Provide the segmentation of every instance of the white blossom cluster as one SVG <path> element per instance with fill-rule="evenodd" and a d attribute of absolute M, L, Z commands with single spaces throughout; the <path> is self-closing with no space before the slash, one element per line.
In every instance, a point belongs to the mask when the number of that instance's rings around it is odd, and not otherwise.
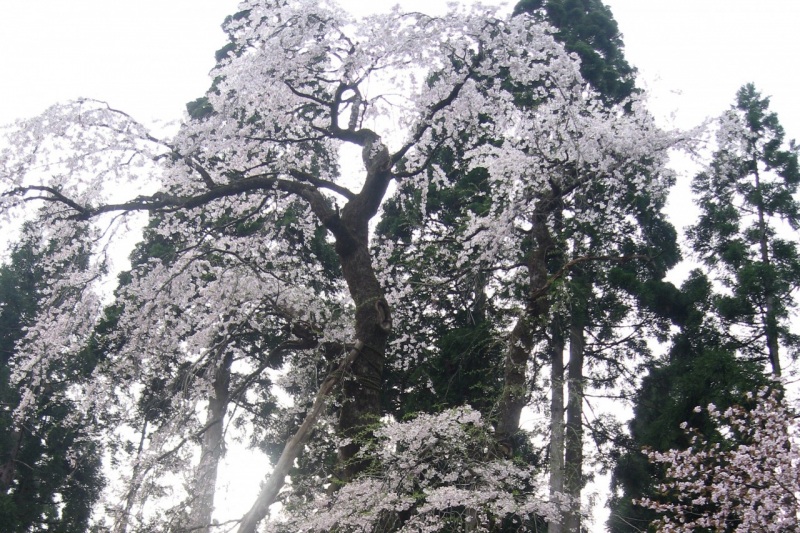
<path fill-rule="evenodd" d="M 268 532 L 300 531 L 305 532 L 320 531 L 375 532 L 394 527 L 403 532 L 468 531 L 490 531 L 504 522 L 518 531 L 535 531 L 535 520 L 557 520 L 559 503 L 547 501 L 539 492 L 540 481 L 532 467 L 501 458 L 496 449 L 491 428 L 478 412 L 468 407 L 446 410 L 436 415 L 420 415 L 407 422 L 387 422 L 376 431 L 376 442 L 363 452 L 375 461 L 374 466 L 358 479 L 345 485 L 331 494 L 323 494 L 310 503 L 293 504 L 291 497 L 285 503 L 283 518 L 268 525 Z"/>
<path fill-rule="evenodd" d="M 721 412 L 711 403 L 705 409 L 713 422 L 729 433 L 733 440 L 709 441 L 691 433 L 691 446 L 685 450 L 672 450 L 665 452 L 646 452 L 651 462 L 666 466 L 667 481 L 659 487 L 662 497 L 642 500 L 638 503 L 663 515 L 655 525 L 660 532 L 711 531 L 751 532 L 756 531 L 783 533 L 797 530 L 800 525 L 800 454 L 795 412 L 780 393 L 763 389 L 756 395 L 748 393 L 749 399 L 758 402 L 750 411 L 736 405 Z"/>
<path fill-rule="evenodd" d="M 64 255 L 74 253 L 79 242 L 96 257 L 86 267 L 62 270 L 42 296 L 43 312 L 22 344 L 15 379 L 27 396 L 20 409 L 20 420 L 59 358 L 75 355 L 105 318 L 92 288 L 102 272 L 106 239 L 96 220 L 120 224 L 128 212 L 155 213 L 133 269 L 117 292 L 115 332 L 106 340 L 112 347 L 82 389 L 84 410 L 108 422 L 108 449 L 126 451 L 120 465 L 128 473 L 114 514 L 130 521 L 132 505 L 185 493 L 180 486 L 212 421 L 245 428 L 238 416 L 249 416 L 255 446 L 269 437 L 290 434 L 331 367 L 354 344 L 354 294 L 325 256 L 347 213 L 361 209 L 365 229 L 396 182 L 398 205 L 420 205 L 419 225 L 406 243 L 390 235 L 366 239 L 391 310 L 395 337 L 389 363 L 406 372 L 431 346 L 430 325 L 438 312 L 425 297 L 455 298 L 453 288 L 472 299 L 476 276 L 487 274 L 486 286 L 509 322 L 521 308 L 522 264 L 531 230 L 539 223 L 554 227 L 554 219 L 541 220 L 542 205 L 558 193 L 567 227 L 583 240 L 582 224 L 619 237 L 639 238 L 629 207 L 633 196 L 643 195 L 660 205 L 672 178 L 664 167 L 666 151 L 677 139 L 658 130 L 638 99 L 608 110 L 580 78 L 577 60 L 552 38 L 551 29 L 523 16 L 501 19 L 481 6 L 437 18 L 396 10 L 355 22 L 329 1 L 246 0 L 226 26 L 234 48 L 215 70 L 205 116 L 189 118 L 173 140 L 157 140 L 125 113 L 89 99 L 53 107 L 38 118 L 18 124 L 0 158 L 0 212 L 6 223 L 25 215 L 28 204 L 49 206 L 41 237 L 62 242 Z M 376 442 L 360 451 L 375 466 L 330 495 L 319 486 L 311 503 L 287 501 L 287 517 L 269 528 L 292 531 L 375 531 L 395 522 L 402 531 L 487 530 L 506 520 L 522 531 L 537 518 L 555 519 L 557 506 L 540 498 L 534 472 L 498 454 L 490 427 L 474 410 L 464 408 L 387 424 L 376 431 Z M 456 172 L 485 171 L 487 208 L 464 210 L 455 229 L 425 207 L 428 192 L 453 186 L 448 171 L 434 156 L 445 148 L 457 153 Z M 207 418 L 220 373 L 228 372 L 233 409 L 220 422 Z M 295 405 L 278 413 L 249 412 L 257 402 L 272 404 L 281 385 Z M 363 165 L 340 165 L 341 146 L 350 142 L 363 148 Z M 397 258 L 427 268 L 422 274 L 389 265 Z M 526 91 L 532 102 L 520 106 L 512 87 Z M 76 237 L 74 222 L 84 223 L 85 241 Z M 386 183 L 376 187 L 378 170 L 387 171 Z M 362 169 L 355 175 L 339 176 L 350 167 Z"/>

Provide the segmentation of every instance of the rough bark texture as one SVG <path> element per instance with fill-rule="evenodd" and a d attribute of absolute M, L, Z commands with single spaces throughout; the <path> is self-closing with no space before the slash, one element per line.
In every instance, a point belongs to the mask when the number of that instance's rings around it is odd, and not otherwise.
<path fill-rule="evenodd" d="M 581 516 L 580 512 L 581 492 L 583 483 L 582 468 L 583 459 L 582 446 L 583 425 L 582 420 L 583 392 L 583 370 L 585 341 L 582 314 L 579 310 L 573 318 L 570 328 L 570 340 L 567 389 L 568 397 L 566 412 L 565 443 L 564 474 L 564 490 L 566 495 L 570 497 L 570 506 L 565 515 L 563 532 L 568 533 L 580 533 L 581 527 Z"/>
<path fill-rule="evenodd" d="M 551 376 L 550 430 L 549 461 L 549 492 L 551 497 L 564 491 L 564 441 L 565 437 L 564 416 L 564 365 L 563 360 L 565 344 L 560 321 L 555 319 L 552 325 L 550 348 Z M 548 527 L 548 533 L 559 533 L 563 531 L 561 522 L 549 522 Z"/>
<path fill-rule="evenodd" d="M 521 412 L 527 400 L 526 368 L 533 340 L 530 317 L 523 316 L 518 318 L 509 338 L 504 363 L 504 383 L 498 411 L 497 433 L 499 442 L 506 448 L 506 452 L 509 456 L 513 453 L 514 445 L 514 437 L 519 428 Z"/>
<path fill-rule="evenodd" d="M 341 447 L 338 453 L 339 478 L 343 481 L 349 481 L 364 468 L 364 463 L 354 459 L 363 442 L 371 433 L 369 428 L 379 420 L 386 348 L 388 337 L 392 327 L 390 310 L 372 264 L 369 248 L 369 221 L 377 212 L 392 176 L 389 170 L 389 154 L 377 136 L 364 145 L 364 159 L 367 175 L 363 188 L 358 195 L 345 205 L 341 213 L 340 225 L 334 233 L 336 238 L 335 249 L 340 261 L 344 277 L 356 307 L 355 320 L 355 337 L 363 346 L 361 356 L 352 364 L 352 374 L 343 381 L 343 402 L 338 423 L 339 434 L 350 440 L 349 444 Z"/>
<path fill-rule="evenodd" d="M 550 305 L 547 295 L 548 280 L 547 258 L 552 246 L 552 240 L 547 224 L 552 202 L 541 202 L 545 207 L 544 211 L 535 215 L 532 233 L 534 246 L 527 256 L 526 263 L 529 279 L 529 297 L 522 315 L 518 318 L 509 338 L 504 361 L 504 384 L 498 407 L 497 433 L 499 442 L 506 448 L 509 455 L 513 453 L 515 437 L 519 430 L 521 412 L 527 401 L 528 396 L 526 375 L 527 365 L 533 345 L 534 330 L 541 325 L 542 319 L 548 314 Z"/>
<path fill-rule="evenodd" d="M 219 463 L 224 451 L 223 433 L 224 427 L 224 419 L 226 415 L 230 399 L 230 370 L 232 362 L 232 352 L 228 352 L 215 373 L 213 384 L 214 394 L 209 399 L 209 403 L 207 411 L 207 428 L 203 434 L 201 446 L 201 458 L 196 470 L 193 485 L 189 532 L 209 533 L 214 507 L 214 501 L 218 467 Z"/>

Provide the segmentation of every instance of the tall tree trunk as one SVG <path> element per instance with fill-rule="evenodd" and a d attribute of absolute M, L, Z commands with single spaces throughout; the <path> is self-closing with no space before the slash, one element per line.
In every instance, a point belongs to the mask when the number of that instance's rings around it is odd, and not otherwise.
<path fill-rule="evenodd" d="M 765 281 L 765 309 L 764 322 L 766 341 L 773 376 L 780 377 L 782 373 L 779 352 L 778 327 L 774 286 L 772 277 L 770 256 L 762 188 L 757 161 L 753 161 L 754 172 L 759 233 L 759 240 L 761 260 L 768 277 Z"/>
<path fill-rule="evenodd" d="M 362 236 L 351 250 L 337 244 L 344 276 L 356 306 L 355 328 L 356 339 L 363 344 L 362 353 L 352 364 L 352 376 L 345 378 L 343 385 L 343 402 L 338 423 L 340 434 L 351 441 L 340 448 L 338 453 L 339 475 L 343 482 L 349 481 L 363 469 L 364 462 L 355 459 L 364 438 L 368 438 L 370 426 L 378 422 L 380 416 L 381 394 L 386 347 L 391 325 L 390 310 L 372 266 L 367 241 L 366 220 L 359 232 Z"/>
<path fill-rule="evenodd" d="M 549 459 L 549 492 L 552 500 L 557 500 L 559 494 L 564 493 L 564 440 L 565 436 L 564 417 L 564 365 L 563 360 L 565 344 L 561 321 L 557 316 L 551 326 L 550 354 L 551 372 L 550 432 Z M 562 533 L 562 521 L 548 523 L 548 533 Z"/>
<path fill-rule="evenodd" d="M 521 414 L 522 409 L 527 401 L 527 386 L 526 373 L 529 356 L 533 341 L 531 322 L 532 317 L 526 315 L 519 317 L 509 337 L 504 362 L 504 377 L 503 388 L 498 408 L 498 419 L 496 431 L 499 444 L 504 447 L 505 454 L 510 457 L 513 453 L 515 446 L 515 437 L 519 429 Z"/>
<path fill-rule="evenodd" d="M 583 311 L 579 310 L 573 313 L 573 318 L 570 328 L 570 341 L 568 371 L 568 396 L 565 435 L 565 462 L 564 466 L 565 474 L 564 485 L 565 493 L 570 499 L 569 509 L 565 515 L 564 528 L 565 533 L 580 533 L 581 527 L 581 517 L 580 510 L 582 485 L 583 487 L 582 464 L 583 460 L 582 445 L 583 426 L 582 422 L 583 390 L 584 383 L 583 374 L 584 355 L 585 345 Z"/>
<path fill-rule="evenodd" d="M 335 250 L 340 261 L 342 272 L 355 306 L 355 337 L 362 347 L 360 356 L 352 362 L 352 375 L 343 381 L 343 401 L 337 428 L 340 435 L 350 441 L 338 449 L 338 475 L 344 483 L 352 479 L 366 466 L 367 462 L 356 458 L 364 439 L 370 439 L 369 428 L 380 419 L 381 392 L 387 341 L 392 327 L 391 312 L 373 266 L 369 246 L 369 221 L 376 215 L 393 177 L 391 170 L 392 160 L 387 148 L 375 133 L 363 130 L 365 136 L 362 153 L 364 165 L 367 173 L 362 189 L 341 209 L 341 214 L 323 222 L 335 237 Z"/>
<path fill-rule="evenodd" d="M 522 314 L 518 319 L 508 340 L 504 363 L 504 381 L 498 408 L 498 419 L 496 431 L 499 443 L 506 448 L 506 452 L 510 457 L 515 447 L 515 437 L 519 430 L 521 412 L 527 401 L 528 396 L 526 375 L 527 365 L 533 345 L 535 330 L 540 327 L 550 308 L 549 298 L 547 294 L 548 282 L 547 258 L 553 247 L 553 243 L 547 223 L 549 216 L 553 209 L 554 202 L 549 199 L 540 203 L 544 207 L 543 211 L 535 214 L 532 228 L 533 248 L 528 252 L 525 264 L 528 272 L 529 281 L 528 298 Z"/>
<path fill-rule="evenodd" d="M 319 389 L 311 408 L 299 429 L 286 444 L 282 453 L 275 465 L 271 474 L 267 477 L 255 502 L 247 513 L 241 519 L 238 533 L 254 533 L 258 524 L 268 513 L 269 508 L 275 501 L 289 471 L 322 412 L 326 400 L 333 390 L 341 381 L 344 374 L 351 366 L 354 360 L 361 354 L 363 345 L 358 341 L 337 368 L 326 377 Z"/>
<path fill-rule="evenodd" d="M 224 429 L 224 420 L 227 413 L 230 397 L 229 389 L 231 364 L 233 359 L 232 352 L 228 351 L 215 372 L 213 383 L 213 394 L 209 399 L 206 430 L 203 434 L 200 460 L 195 472 L 193 483 L 191 511 L 188 532 L 209 533 L 214 507 L 215 490 L 219 463 L 224 451 L 223 433 Z"/>
<path fill-rule="evenodd" d="M 364 141 L 362 153 L 367 174 L 360 192 L 351 198 L 339 212 L 332 211 L 318 189 L 298 187 L 299 193 L 335 239 L 334 249 L 339 259 L 343 275 L 355 306 L 355 346 L 344 359 L 337 370 L 325 379 L 305 420 L 293 437 L 286 443 L 284 450 L 253 505 L 240 522 L 239 533 L 253 533 L 259 522 L 267 515 L 269 507 L 275 500 L 288 472 L 321 413 L 326 399 L 337 384 L 342 383 L 343 397 L 337 428 L 338 434 L 350 441 L 338 449 L 337 472 L 341 482 L 347 482 L 361 472 L 368 463 L 366 459 L 358 459 L 357 455 L 364 440 L 370 438 L 370 426 L 380 419 L 381 392 L 387 343 L 392 326 L 391 312 L 373 266 L 369 248 L 369 221 L 376 215 L 392 179 L 391 167 L 392 161 L 387 149 L 376 134 L 367 130 L 359 130 Z M 348 376 L 343 375 L 346 370 L 350 371 Z"/>

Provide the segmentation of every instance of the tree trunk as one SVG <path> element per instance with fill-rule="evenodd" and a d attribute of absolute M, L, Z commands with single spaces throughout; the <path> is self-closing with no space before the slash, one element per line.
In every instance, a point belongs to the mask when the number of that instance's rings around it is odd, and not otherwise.
<path fill-rule="evenodd" d="M 507 342 L 508 346 L 505 356 L 503 389 L 498 409 L 498 419 L 496 431 L 499 444 L 503 446 L 505 454 L 510 457 L 515 447 L 515 437 L 519 429 L 521 414 L 522 409 L 527 401 L 527 383 L 526 376 L 527 364 L 533 340 L 530 316 L 520 316 L 516 323 Z"/>
<path fill-rule="evenodd" d="M 355 334 L 357 341 L 363 345 L 360 356 L 352 363 L 352 375 L 343 381 L 343 402 L 338 423 L 339 435 L 350 441 L 338 449 L 338 474 L 343 483 L 353 479 L 366 465 L 365 460 L 355 460 L 364 440 L 371 437 L 370 427 L 379 421 L 383 380 L 383 371 L 387 342 L 392 326 L 390 309 L 374 269 L 369 248 L 369 221 L 377 212 L 392 176 L 385 162 L 389 160 L 388 152 L 378 138 L 365 146 L 364 159 L 367 175 L 364 185 L 359 194 L 345 205 L 341 212 L 341 219 L 334 227 L 335 247 L 349 291 L 355 305 Z"/>
<path fill-rule="evenodd" d="M 355 327 L 356 339 L 363 344 L 362 354 L 352 364 L 352 374 L 343 381 L 343 401 L 338 422 L 339 435 L 351 441 L 338 449 L 339 478 L 344 482 L 349 481 L 363 469 L 364 462 L 355 459 L 357 453 L 370 434 L 370 427 L 379 421 L 386 346 L 391 326 L 390 310 L 373 269 L 366 239 L 366 222 L 360 232 L 364 236 L 351 251 L 337 243 L 344 275 L 356 306 Z"/>
<path fill-rule="evenodd" d="M 358 341 L 334 372 L 330 373 L 323 382 L 316 396 L 313 404 L 300 427 L 290 440 L 286 444 L 282 453 L 263 486 L 254 504 L 240 522 L 238 533 L 254 533 L 258 523 L 268 514 L 269 507 L 274 503 L 289 471 L 322 412 L 326 399 L 331 393 L 335 386 L 340 383 L 345 372 L 349 369 L 356 358 L 361 354 L 363 345 Z"/>
<path fill-rule="evenodd" d="M 544 211 L 534 214 L 532 234 L 534 240 L 533 249 L 527 253 L 526 263 L 529 279 L 528 299 L 522 315 L 518 319 L 508 340 L 504 364 L 504 383 L 498 407 L 498 419 L 496 431 L 499 444 L 506 448 L 507 455 L 512 455 L 515 448 L 515 437 L 519 430 L 521 412 L 527 401 L 528 396 L 526 375 L 527 365 L 533 345 L 534 330 L 539 327 L 549 311 L 550 305 L 547 293 L 548 281 L 547 259 L 552 247 L 552 240 L 547 222 L 554 204 L 551 200 L 540 202 L 544 207 Z"/>
<path fill-rule="evenodd" d="M 15 477 L 17 457 L 22 446 L 23 434 L 23 429 L 12 429 L 11 431 L 13 444 L 8 456 L 0 467 L 0 494 L 6 494 L 11 486 Z"/>
<path fill-rule="evenodd" d="M 230 399 L 230 372 L 233 356 L 228 350 L 215 374 L 213 384 L 214 393 L 209 399 L 207 414 L 207 426 L 202 439 L 200 461 L 196 469 L 193 483 L 191 511 L 188 532 L 209 533 L 214 507 L 215 490 L 219 463 L 224 451 L 224 442 L 223 438 L 224 422 Z"/>
<path fill-rule="evenodd" d="M 564 440 L 565 436 L 564 419 L 564 368 L 563 357 L 565 344 L 560 319 L 556 316 L 551 326 L 550 354 L 551 370 L 550 434 L 549 457 L 549 492 L 552 500 L 557 500 L 559 494 L 564 492 Z M 548 527 L 548 533 L 559 533 L 563 531 L 561 522 L 549 522 Z"/>
<path fill-rule="evenodd" d="M 755 185 L 757 201 L 757 210 L 761 261 L 769 277 L 765 281 L 765 310 L 763 318 L 767 348 L 773 376 L 780 377 L 782 373 L 779 352 L 777 312 L 775 308 L 775 297 L 772 277 L 768 238 L 762 189 L 757 161 L 753 161 Z"/>
<path fill-rule="evenodd" d="M 580 512 L 582 481 L 582 441 L 583 371 L 585 342 L 582 311 L 573 313 L 573 319 L 570 329 L 569 369 L 567 389 L 568 391 L 567 416 L 565 434 L 565 462 L 564 467 L 565 475 L 564 482 L 565 494 L 570 498 L 569 509 L 565 515 L 564 528 L 565 533 L 580 533 L 581 527 L 581 516 Z"/>
<path fill-rule="evenodd" d="M 374 133 L 361 130 L 368 139 L 363 146 L 364 162 L 367 173 L 362 190 L 346 203 L 339 214 L 332 212 L 318 191 L 307 191 L 302 195 L 335 239 L 335 248 L 350 295 L 355 305 L 355 347 L 350 351 L 337 370 L 326 378 L 318 392 L 313 405 L 300 428 L 288 442 L 256 501 L 240 523 L 239 533 L 253 533 L 258 523 L 267 515 L 269 507 L 275 500 L 293 463 L 323 410 L 325 400 L 335 386 L 342 382 L 343 398 L 337 428 L 338 435 L 350 440 L 338 449 L 337 472 L 340 482 L 346 482 L 354 478 L 368 464 L 366 460 L 358 460 L 357 455 L 365 439 L 370 439 L 370 427 L 380 419 L 381 393 L 387 341 L 392 326 L 390 309 L 373 267 L 369 247 L 369 222 L 377 213 L 393 176 L 391 172 L 391 159 L 386 148 Z M 351 374 L 343 376 L 348 369 Z"/>

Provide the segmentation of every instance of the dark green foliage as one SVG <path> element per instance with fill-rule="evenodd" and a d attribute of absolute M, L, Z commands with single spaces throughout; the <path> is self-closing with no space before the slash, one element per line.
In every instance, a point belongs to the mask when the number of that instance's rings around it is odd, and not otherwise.
<path fill-rule="evenodd" d="M 735 106 L 722 118 L 718 138 L 719 146 L 707 170 L 694 177 L 693 188 L 699 199 L 700 215 L 697 224 L 690 228 L 688 234 L 694 250 L 727 290 L 715 298 L 717 312 L 738 339 L 740 352 L 755 360 L 770 361 L 774 373 L 780 374 L 779 343 L 785 347 L 796 345 L 797 337 L 790 331 L 788 318 L 795 305 L 792 292 L 800 283 L 800 253 L 795 233 L 800 227 L 800 205 L 795 198 L 800 177 L 797 149 L 792 142 L 787 145 L 784 132 L 775 113 L 769 111 L 769 99 L 761 96 L 751 83 L 738 90 Z"/>
<path fill-rule="evenodd" d="M 721 411 L 734 404 L 746 404 L 745 394 L 767 384 L 762 363 L 771 361 L 773 373 L 779 374 L 778 339 L 788 348 L 795 344 L 796 336 L 789 332 L 787 318 L 794 304 L 791 292 L 800 280 L 797 244 L 789 229 L 797 230 L 799 206 L 793 198 L 800 180 L 794 144 L 785 147 L 784 134 L 775 114 L 768 111 L 769 100 L 761 96 L 752 85 L 746 85 L 737 93 L 737 101 L 730 112 L 722 118 L 718 139 L 719 147 L 706 171 L 696 176 L 693 185 L 701 211 L 698 223 L 688 230 L 694 250 L 726 292 L 716 293 L 710 279 L 696 270 L 679 290 L 666 283 L 647 282 L 640 286 L 638 301 L 681 328 L 673 337 L 668 359 L 651 366 L 637 394 L 627 450 L 620 454 L 612 482 L 611 517 L 608 525 L 613 533 L 645 531 L 656 514 L 633 504 L 634 499 L 656 496 L 656 487 L 665 477 L 661 467 L 650 464 L 640 450 L 646 447 L 658 451 L 686 448 L 690 443 L 680 425 L 683 421 L 711 442 L 722 440 L 704 412 L 696 413 L 693 408 L 714 403 Z M 638 283 L 623 273 L 617 273 L 615 281 L 624 287 Z"/>
<path fill-rule="evenodd" d="M 681 330 L 673 336 L 670 352 L 665 360 L 651 364 L 635 398 L 633 419 L 630 423 L 630 437 L 625 448 L 618 450 L 611 486 L 612 494 L 609 504 L 611 514 L 608 525 L 612 533 L 630 533 L 648 530 L 647 525 L 657 517 L 654 512 L 635 505 L 633 500 L 656 495 L 656 485 L 663 481 L 663 471 L 650 463 L 642 452 L 644 448 L 660 451 L 685 448 L 690 444 L 680 425 L 684 422 L 712 441 L 721 439 L 705 412 L 695 412 L 695 407 L 713 403 L 722 410 L 732 405 L 746 402 L 745 394 L 766 385 L 767 380 L 757 365 L 736 358 L 730 343 L 713 319 L 713 296 L 710 281 L 696 270 L 678 291 L 662 287 L 658 297 L 651 300 L 656 307 L 668 313 Z"/>
<path fill-rule="evenodd" d="M 397 372 L 389 371 L 388 378 L 392 386 L 392 395 L 387 397 L 387 409 L 400 419 L 421 412 L 435 412 L 467 403 L 486 414 L 494 407 L 500 384 L 501 372 L 501 348 L 494 340 L 495 335 L 486 321 L 478 324 L 464 324 L 460 326 L 444 327 L 434 350 L 409 372 Z"/>
<path fill-rule="evenodd" d="M 69 387 L 89 374 L 97 362 L 91 353 L 83 353 L 81 357 L 62 361 L 60 368 L 53 369 L 48 386 L 39 388 L 34 409 L 18 427 L 12 423 L 13 412 L 20 400 L 19 392 L 9 379 L 15 362 L 16 344 L 24 335 L 24 327 L 30 324 L 38 311 L 38 296 L 44 280 L 43 257 L 29 241 L 14 246 L 9 263 L 0 267 L 0 401 L 2 405 L 0 416 L 0 473 L 0 532 L 17 533 L 29 531 L 77 532 L 86 530 L 92 507 L 103 485 L 100 454 L 90 434 L 78 423 L 71 419 L 76 406 L 62 394 Z"/>
<path fill-rule="evenodd" d="M 635 92 L 634 83 L 635 70 L 624 59 L 622 37 L 610 9 L 599 0 L 521 0 L 515 7 L 514 14 L 527 13 L 541 20 L 545 20 L 557 29 L 555 36 L 565 46 L 568 51 L 576 53 L 581 58 L 581 74 L 608 102 L 619 102 Z"/>

